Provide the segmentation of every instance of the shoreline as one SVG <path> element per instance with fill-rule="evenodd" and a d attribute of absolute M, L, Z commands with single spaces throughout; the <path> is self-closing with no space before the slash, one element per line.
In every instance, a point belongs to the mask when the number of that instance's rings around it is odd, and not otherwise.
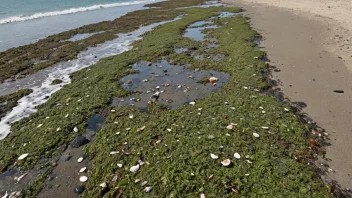
<path fill-rule="evenodd" d="M 351 189 L 352 173 L 352 168 L 348 165 L 352 163 L 352 159 L 349 152 L 352 148 L 349 143 L 352 137 L 349 132 L 351 128 L 351 115 L 352 109 L 349 104 L 352 96 L 351 92 L 352 88 L 349 79 L 352 79 L 352 75 L 349 64 L 348 59 L 342 60 L 334 54 L 332 49 L 337 49 L 337 43 L 327 41 L 334 36 L 334 32 L 329 32 L 330 27 L 326 24 L 330 24 L 333 22 L 325 23 L 321 22 L 318 18 L 314 20 L 314 16 L 307 17 L 306 14 L 302 14 L 294 9 L 287 9 L 267 4 L 260 4 L 256 2 L 246 1 L 242 1 L 224 0 L 223 2 L 230 3 L 236 6 L 241 6 L 246 10 L 244 14 L 250 18 L 251 26 L 261 34 L 264 39 L 261 45 L 267 53 L 272 65 L 276 67 L 279 72 L 274 72 L 273 77 L 281 83 L 278 86 L 285 95 L 289 97 L 291 101 L 298 101 L 306 103 L 307 107 L 303 109 L 320 127 L 324 128 L 329 135 L 331 145 L 326 147 L 327 151 L 326 157 L 332 161 L 319 160 L 318 166 L 326 163 L 330 166 L 327 174 L 325 180 L 331 183 L 336 180 L 341 187 Z M 334 93 L 334 90 L 344 90 L 343 94 Z"/>

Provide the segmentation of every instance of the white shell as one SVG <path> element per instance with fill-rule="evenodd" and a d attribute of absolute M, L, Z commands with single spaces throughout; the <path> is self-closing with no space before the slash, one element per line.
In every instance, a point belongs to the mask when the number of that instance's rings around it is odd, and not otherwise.
<path fill-rule="evenodd" d="M 40 124 L 36 127 L 39 128 L 44 124 Z"/>
<path fill-rule="evenodd" d="M 136 166 L 132 166 L 130 169 L 131 172 L 135 172 L 139 170 L 140 166 L 138 163 Z"/>
<path fill-rule="evenodd" d="M 173 131 L 171 129 L 167 129 L 168 133 L 169 132 Z"/>
<path fill-rule="evenodd" d="M 260 127 L 263 129 L 269 129 L 269 127 L 265 126 Z"/>
<path fill-rule="evenodd" d="M 232 130 L 234 126 L 231 124 L 226 127 L 226 128 L 231 130 L 231 128 Z"/>
<path fill-rule="evenodd" d="M 188 104 L 192 105 L 195 105 L 195 102 L 191 102 Z"/>
<path fill-rule="evenodd" d="M 79 163 L 83 161 L 84 159 L 85 158 L 81 157 L 76 161 Z"/>
<path fill-rule="evenodd" d="M 123 166 L 123 164 L 119 164 L 118 162 L 117 166 L 120 168 L 124 167 Z"/>
<path fill-rule="evenodd" d="M 259 134 L 254 132 L 253 135 L 254 137 L 259 138 L 261 136 Z"/>
<path fill-rule="evenodd" d="M 229 166 L 231 163 L 230 159 L 227 159 L 223 161 L 220 163 L 224 166 Z"/>
<path fill-rule="evenodd" d="M 18 157 L 18 160 L 22 160 L 26 158 L 29 154 L 30 153 L 24 153 L 26 154 L 22 154 L 22 155 Z"/>
<path fill-rule="evenodd" d="M 240 154 L 239 153 L 235 153 L 234 156 L 236 159 L 240 159 Z"/>
<path fill-rule="evenodd" d="M 136 178 L 135 183 L 137 183 L 141 180 L 139 179 L 137 179 Z"/>
<path fill-rule="evenodd" d="M 78 132 L 79 131 L 77 127 L 74 127 L 73 131 L 74 129 L 74 132 Z"/>
<path fill-rule="evenodd" d="M 146 185 L 147 183 L 147 181 L 145 181 L 141 183 L 141 185 L 142 187 Z"/>
<path fill-rule="evenodd" d="M 289 109 L 285 108 L 284 107 L 284 111 L 289 112 Z"/>
<path fill-rule="evenodd" d="M 120 152 L 118 151 L 111 151 L 110 154 L 113 155 L 118 154 Z"/>
<path fill-rule="evenodd" d="M 86 182 L 88 179 L 88 177 L 86 176 L 82 176 L 79 178 L 80 182 Z"/>
<path fill-rule="evenodd" d="M 145 188 L 145 192 L 150 192 L 152 189 L 152 187 L 150 186 Z"/>
<path fill-rule="evenodd" d="M 56 130 L 57 132 L 61 130 L 61 128 L 59 126 Z"/>
<path fill-rule="evenodd" d="M 27 174 L 28 173 L 26 173 L 22 175 L 16 179 L 17 181 L 18 182 L 24 178 Z"/>
<path fill-rule="evenodd" d="M 200 198 L 206 198 L 205 194 L 203 192 L 200 196 Z"/>
<path fill-rule="evenodd" d="M 79 172 L 81 173 L 85 172 L 87 168 L 86 167 L 82 167 L 84 168 L 81 168 Z"/>
<path fill-rule="evenodd" d="M 219 157 L 218 156 L 214 154 L 210 154 L 211 158 L 214 159 L 218 159 Z"/>
<path fill-rule="evenodd" d="M 129 118 L 132 119 L 135 117 L 131 114 L 130 116 L 129 114 Z"/>
<path fill-rule="evenodd" d="M 106 188 L 107 186 L 108 185 L 104 182 L 105 183 L 101 183 L 99 186 L 103 188 Z"/>

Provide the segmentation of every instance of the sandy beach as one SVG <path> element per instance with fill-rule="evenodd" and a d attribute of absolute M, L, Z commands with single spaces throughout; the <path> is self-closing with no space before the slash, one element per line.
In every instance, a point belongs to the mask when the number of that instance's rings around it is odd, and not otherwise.
<path fill-rule="evenodd" d="M 352 95 L 351 78 L 352 80 L 351 39 L 352 25 L 349 21 L 352 16 L 352 4 L 347 1 L 337 1 L 331 2 L 319 0 L 311 1 L 288 1 L 268 0 L 264 1 L 252 0 L 226 0 L 222 2 L 245 8 L 244 14 L 250 18 L 251 26 L 263 36 L 262 46 L 267 53 L 272 65 L 280 71 L 272 73 L 274 78 L 280 81 L 279 85 L 286 97 L 295 102 L 297 101 L 306 103 L 307 107 L 303 109 L 320 127 L 324 128 L 331 138 L 331 146 L 327 147 L 327 158 L 330 159 L 328 163 L 330 167 L 326 180 L 330 182 L 335 179 L 343 188 L 351 188 L 352 175 L 352 156 L 350 155 L 352 135 L 352 107 L 350 103 Z M 343 90 L 345 93 L 335 93 L 334 90 Z"/>

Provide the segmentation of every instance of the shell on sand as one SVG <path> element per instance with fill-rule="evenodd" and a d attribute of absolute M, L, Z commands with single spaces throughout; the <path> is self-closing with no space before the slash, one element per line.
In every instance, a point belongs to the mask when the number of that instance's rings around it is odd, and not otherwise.
<path fill-rule="evenodd" d="M 212 159 L 217 159 L 220 158 L 216 155 L 211 153 L 210 155 Z"/>
<path fill-rule="evenodd" d="M 79 163 L 81 163 L 84 159 L 85 158 L 81 157 L 76 161 Z"/>
<path fill-rule="evenodd" d="M 223 161 L 220 163 L 224 166 L 229 166 L 231 164 L 231 160 L 229 159 L 227 159 Z"/>
<path fill-rule="evenodd" d="M 86 167 L 82 167 L 84 168 L 81 168 L 79 172 L 81 173 L 85 172 L 87 168 Z"/>
<path fill-rule="evenodd" d="M 26 154 L 22 154 L 22 155 L 18 157 L 18 160 L 22 160 L 26 158 L 29 154 L 30 153 L 24 153 Z"/>
<path fill-rule="evenodd" d="M 132 166 L 130 169 L 131 172 L 135 172 L 139 170 L 140 166 L 138 163 L 136 166 Z"/>
<path fill-rule="evenodd" d="M 79 180 L 81 181 L 79 182 L 85 182 L 89 179 L 88 178 L 87 176 L 81 176 Z"/>

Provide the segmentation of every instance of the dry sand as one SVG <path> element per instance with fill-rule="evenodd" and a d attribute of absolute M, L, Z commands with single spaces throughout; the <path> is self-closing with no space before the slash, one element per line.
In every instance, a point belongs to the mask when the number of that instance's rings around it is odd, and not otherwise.
<path fill-rule="evenodd" d="M 325 129 L 330 135 L 332 145 L 327 148 L 327 158 L 332 159 L 328 164 L 332 170 L 326 177 L 327 181 L 336 180 L 344 188 L 352 188 L 352 83 L 352 48 L 351 44 L 352 21 L 352 2 L 339 0 L 333 2 L 325 0 L 251 0 L 223 0 L 223 2 L 242 7 L 246 10 L 245 15 L 251 18 L 251 25 L 265 38 L 261 45 L 267 53 L 272 65 L 277 67 L 282 72 L 274 72 L 273 77 L 281 81 L 280 87 L 286 96 L 292 101 L 298 101 L 306 103 L 307 107 L 303 109 L 319 126 Z M 333 90 L 345 90 L 342 94 L 334 93 Z"/>

